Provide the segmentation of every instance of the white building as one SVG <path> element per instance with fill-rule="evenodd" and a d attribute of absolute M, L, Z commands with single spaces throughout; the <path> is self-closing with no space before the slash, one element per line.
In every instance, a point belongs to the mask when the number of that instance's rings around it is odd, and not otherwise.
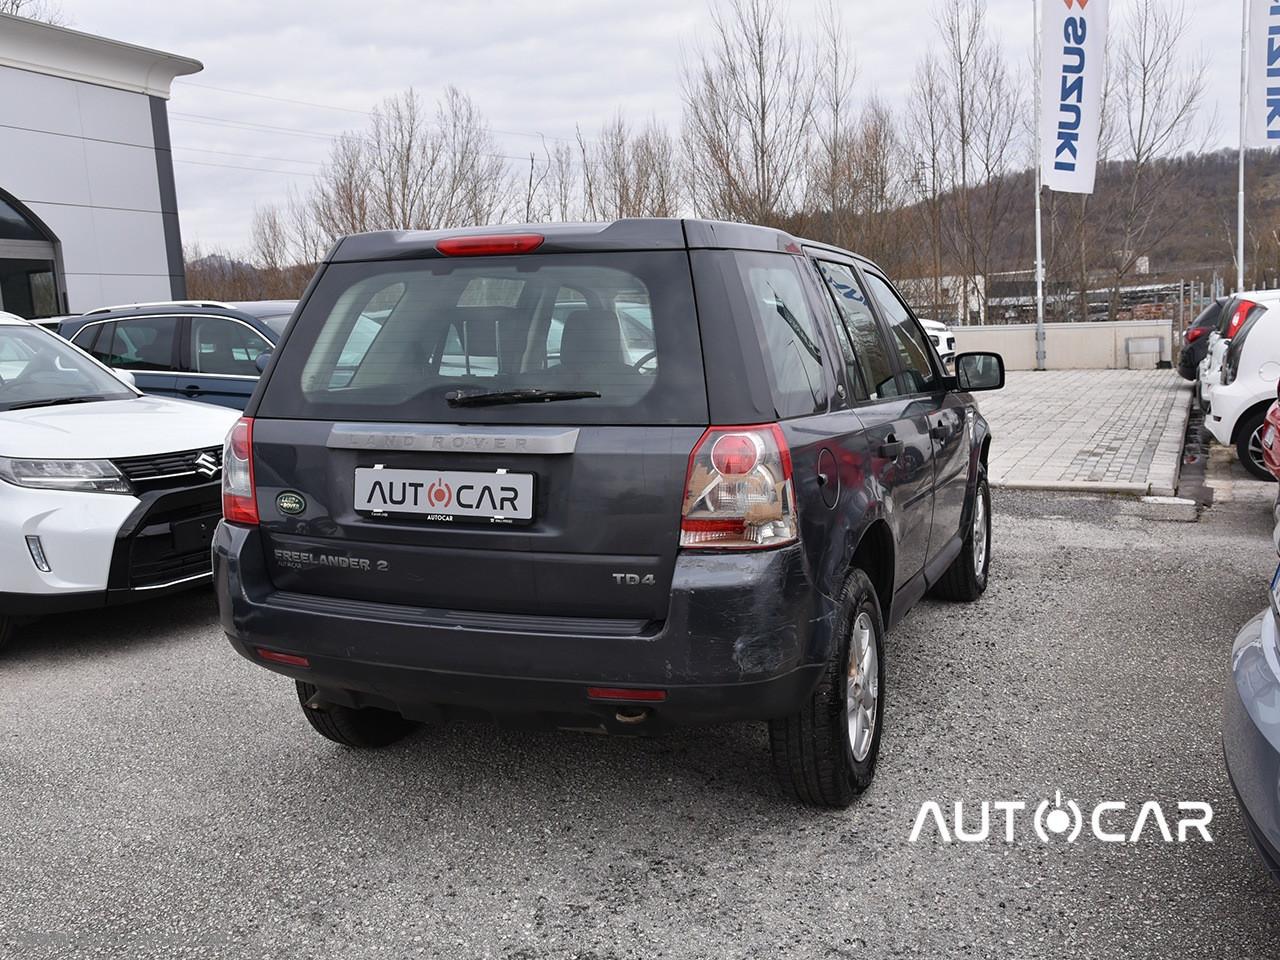
<path fill-rule="evenodd" d="M 186 294 L 166 104 L 173 78 L 203 69 L 198 61 L 20 18 L 0 14 L 0 309 L 28 317 L 49 316 L 127 302 L 180 298 Z"/>

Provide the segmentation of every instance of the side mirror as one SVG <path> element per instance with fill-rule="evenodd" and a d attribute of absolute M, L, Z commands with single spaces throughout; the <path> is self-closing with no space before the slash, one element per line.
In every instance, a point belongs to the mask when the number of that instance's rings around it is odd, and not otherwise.
<path fill-rule="evenodd" d="M 1002 357 L 998 354 L 987 352 L 971 352 L 957 355 L 954 360 L 955 378 L 958 389 L 966 392 L 995 390 L 1003 387 L 1005 383 L 1005 370 Z"/>
<path fill-rule="evenodd" d="M 272 353 L 271 351 L 265 351 L 258 354 L 254 361 L 256 367 L 260 373 L 264 372 L 270 360 Z"/>
<path fill-rule="evenodd" d="M 112 371 L 115 376 L 126 383 L 131 387 L 137 389 L 136 380 L 132 371 L 126 369 L 112 368 Z"/>

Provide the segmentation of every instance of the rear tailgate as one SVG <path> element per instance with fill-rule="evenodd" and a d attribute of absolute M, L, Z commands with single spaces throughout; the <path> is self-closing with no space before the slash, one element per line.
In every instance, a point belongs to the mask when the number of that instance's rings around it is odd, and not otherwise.
<path fill-rule="evenodd" d="M 539 617 L 585 617 L 651 621 L 665 618 L 678 541 L 685 476 L 690 452 L 708 423 L 705 378 L 687 254 L 682 250 L 559 252 L 512 256 L 448 257 L 330 264 L 289 331 L 254 413 L 254 456 L 257 496 L 271 576 L 279 590 L 427 608 Z M 532 391 L 556 394 L 551 403 L 455 402 Z"/>
<path fill-rule="evenodd" d="M 433 608 L 547 616 L 664 619 L 678 542 L 683 486 L 690 451 L 702 433 L 702 427 L 604 427 L 556 428 L 566 452 L 492 452 L 495 441 L 519 451 L 521 439 L 541 439 L 533 428 L 512 427 L 480 433 L 401 424 L 390 447 L 380 447 L 391 436 L 381 427 L 258 419 L 254 431 L 255 474 L 269 569 L 276 588 L 294 592 Z M 424 506 L 431 487 L 470 504 L 485 497 L 483 484 L 457 482 L 457 474 L 491 474 L 500 489 L 501 471 L 532 477 L 532 519 L 526 523 L 411 512 L 415 493 Z M 373 467 L 397 479 L 382 488 L 393 501 L 381 514 L 356 507 L 356 471 Z M 435 449 L 440 438 L 483 440 L 467 452 Z M 300 494 L 304 505 L 300 514 L 287 514 L 278 503 L 284 493 Z M 297 502 L 286 497 L 283 504 L 293 510 Z"/>

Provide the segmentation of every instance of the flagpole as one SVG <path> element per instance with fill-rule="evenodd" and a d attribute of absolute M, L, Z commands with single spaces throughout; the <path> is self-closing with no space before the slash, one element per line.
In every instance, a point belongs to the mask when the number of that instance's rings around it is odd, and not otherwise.
<path fill-rule="evenodd" d="M 1036 152 L 1035 161 L 1035 232 L 1036 258 L 1035 269 L 1036 291 L 1036 370 L 1045 370 L 1044 288 L 1041 196 L 1042 192 L 1041 171 L 1041 89 L 1042 85 L 1041 64 L 1040 0 L 1033 0 L 1034 11 L 1033 26 L 1035 37 L 1035 115 L 1034 119 Z"/>
<path fill-rule="evenodd" d="M 1242 0 L 1242 28 L 1239 147 L 1238 156 L 1238 212 L 1237 235 L 1237 292 L 1245 290 L 1245 149 L 1246 141 L 1248 72 L 1248 45 L 1249 33 L 1248 0 Z"/>

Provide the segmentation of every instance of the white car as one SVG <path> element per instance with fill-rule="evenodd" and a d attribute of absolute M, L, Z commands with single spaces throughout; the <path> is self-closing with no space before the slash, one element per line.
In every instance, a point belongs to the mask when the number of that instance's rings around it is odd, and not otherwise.
<path fill-rule="evenodd" d="M 1235 446 L 1240 461 L 1247 471 L 1262 480 L 1274 481 L 1264 462 L 1262 433 L 1267 409 L 1277 398 L 1277 384 L 1280 380 L 1280 295 L 1270 292 L 1273 296 L 1257 301 L 1231 339 L 1214 346 L 1220 354 L 1218 382 L 1213 385 L 1205 425 L 1219 443 Z"/>
<path fill-rule="evenodd" d="M 932 341 L 940 357 L 949 369 L 955 357 L 955 338 L 946 325 L 937 321 L 921 319 L 920 322 L 926 333 Z"/>
<path fill-rule="evenodd" d="M 0 646 L 10 636 L 18 619 L 66 610 L 87 609 L 159 595 L 210 579 L 210 539 L 221 514 L 221 444 L 239 412 L 219 406 L 145 396 L 119 375 L 48 330 L 10 314 L 0 313 Z"/>
<path fill-rule="evenodd" d="M 1199 366 L 1196 388 L 1198 401 L 1202 410 L 1207 413 L 1212 407 L 1213 393 L 1220 382 L 1222 363 L 1231 340 L 1241 328 L 1254 310 L 1280 304 L 1280 291 L 1276 290 L 1245 291 L 1231 297 L 1220 312 L 1217 328 L 1210 333 L 1206 353 Z"/>

